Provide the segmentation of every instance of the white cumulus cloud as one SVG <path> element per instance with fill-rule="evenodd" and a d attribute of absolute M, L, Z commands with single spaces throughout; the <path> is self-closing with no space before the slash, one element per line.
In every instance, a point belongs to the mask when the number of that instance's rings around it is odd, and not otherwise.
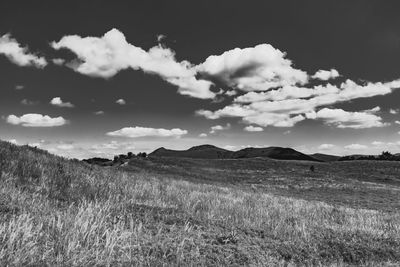
<path fill-rule="evenodd" d="M 198 80 L 196 77 L 196 71 L 193 65 L 189 62 L 184 60 L 180 62 L 176 61 L 174 51 L 161 45 L 153 47 L 146 51 L 141 48 L 127 42 L 123 33 L 116 29 L 112 29 L 106 33 L 101 37 L 83 37 L 76 35 L 63 36 L 59 41 L 51 44 L 54 49 L 67 49 L 76 54 L 79 60 L 68 63 L 66 64 L 77 72 L 86 75 L 96 77 L 109 78 L 115 75 L 120 71 L 130 68 L 136 70 L 140 70 L 146 73 L 157 75 L 166 81 L 178 87 L 178 92 L 181 94 L 203 99 L 212 98 L 216 95 L 210 89 L 212 82 L 204 80 Z"/>
<path fill-rule="evenodd" d="M 227 124 L 225 125 L 227 126 L 218 125 L 212 126 L 210 129 L 210 134 L 215 134 L 216 132 L 230 129 L 231 125 L 229 123 Z"/>
<path fill-rule="evenodd" d="M 312 77 L 313 79 L 317 79 L 325 81 L 332 79 L 334 79 L 340 76 L 338 71 L 336 69 L 332 69 L 328 71 L 326 70 L 320 70 L 315 73 Z"/>
<path fill-rule="evenodd" d="M 62 116 L 53 118 L 47 115 L 38 114 L 32 113 L 29 114 L 25 114 L 19 117 L 15 115 L 9 115 L 6 120 L 9 123 L 15 125 L 21 125 L 25 127 L 53 127 L 65 125 L 68 122 Z"/>
<path fill-rule="evenodd" d="M 285 58 L 287 54 L 275 48 L 269 44 L 261 44 L 254 47 L 244 48 L 237 48 L 227 51 L 220 55 L 214 55 L 210 56 L 201 64 L 197 66 L 197 70 L 203 75 L 207 77 L 211 77 L 220 81 L 233 88 L 245 91 L 265 91 L 271 88 L 287 85 L 304 84 L 308 81 L 308 77 L 307 73 L 301 70 L 294 68 L 290 60 Z"/>
<path fill-rule="evenodd" d="M 249 125 L 248 127 L 247 125 L 244 129 L 245 131 L 252 132 L 260 132 L 264 130 L 262 129 L 264 128 L 260 127 Z"/>
<path fill-rule="evenodd" d="M 75 106 L 72 103 L 68 102 L 63 102 L 61 98 L 59 97 L 54 97 L 50 102 L 50 104 L 55 106 L 62 107 L 72 108 Z"/>

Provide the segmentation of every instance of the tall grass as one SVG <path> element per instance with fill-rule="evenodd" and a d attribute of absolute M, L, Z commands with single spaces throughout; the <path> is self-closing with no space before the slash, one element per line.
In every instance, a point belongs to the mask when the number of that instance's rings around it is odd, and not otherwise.
<path fill-rule="evenodd" d="M 236 188 L 201 184 L 171 179 L 162 179 L 148 175 L 127 173 L 113 169 L 89 166 L 80 162 L 63 159 L 39 150 L 0 143 L 0 164 L 2 172 L 0 194 L 0 265 L 18 266 L 31 264 L 52 266 L 57 265 L 73 266 L 96 265 L 106 266 L 123 265 L 151 266 L 166 265 L 253 265 L 257 266 L 320 265 L 340 266 L 345 265 L 400 265 L 400 214 L 332 206 L 319 202 L 313 202 L 245 191 Z"/>

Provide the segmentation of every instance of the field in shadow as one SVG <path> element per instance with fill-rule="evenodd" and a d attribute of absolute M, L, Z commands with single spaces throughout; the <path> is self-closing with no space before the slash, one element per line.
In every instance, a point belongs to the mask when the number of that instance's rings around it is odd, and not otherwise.
<path fill-rule="evenodd" d="M 396 205 L 386 198 L 388 208 L 362 208 L 337 200 L 329 203 L 329 197 L 322 198 L 323 190 L 309 198 L 301 195 L 319 188 L 326 188 L 333 196 L 335 185 L 347 188 L 354 184 L 353 190 L 394 190 L 398 188 L 395 172 L 398 166 L 385 163 L 378 166 L 378 172 L 368 173 L 367 167 L 358 162 L 340 163 L 345 165 L 329 165 L 315 164 L 316 173 L 309 173 L 309 163 L 299 162 L 289 163 L 254 159 L 250 161 L 195 161 L 182 159 L 178 162 L 168 159 L 141 160 L 118 167 L 98 167 L 74 160 L 67 160 L 36 149 L 16 146 L 0 141 L 0 265 L 9 266 L 31 265 L 42 266 L 112 266 L 116 265 L 143 266 L 209 266 L 232 265 L 273 266 L 352 266 L 356 265 L 375 266 L 398 266 L 400 262 L 400 216 Z M 293 194 L 299 190 L 295 197 L 284 196 Z M 377 191 L 370 196 L 379 195 Z M 386 176 L 379 176 L 380 171 Z"/>

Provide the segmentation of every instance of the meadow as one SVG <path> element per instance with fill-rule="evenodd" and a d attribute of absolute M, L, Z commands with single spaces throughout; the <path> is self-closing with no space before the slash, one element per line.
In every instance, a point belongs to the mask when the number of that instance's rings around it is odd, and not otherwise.
<path fill-rule="evenodd" d="M 118 167 L 101 167 L 55 156 L 41 150 L 25 146 L 20 147 L 0 141 L 0 265 L 63 266 L 235 266 L 399 266 L 400 260 L 399 162 L 349 162 L 313 163 L 316 172 L 309 171 L 310 162 L 293 161 L 289 162 L 263 159 L 223 160 L 202 160 L 163 158 L 135 159 Z"/>

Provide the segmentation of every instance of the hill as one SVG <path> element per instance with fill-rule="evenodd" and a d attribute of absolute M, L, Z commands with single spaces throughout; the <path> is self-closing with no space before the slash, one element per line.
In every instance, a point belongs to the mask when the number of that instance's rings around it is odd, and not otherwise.
<path fill-rule="evenodd" d="M 68 160 L 28 146 L 17 146 L 0 140 L 0 266 L 264 266 L 386 266 L 400 266 L 399 177 L 400 162 L 370 162 L 362 161 L 323 163 L 315 163 L 316 172 L 308 172 L 309 163 L 304 161 L 280 161 L 264 158 L 218 160 L 158 157 L 148 158 L 133 157 L 126 165 L 104 168 L 76 160 Z M 128 169 L 133 163 L 136 169 L 132 171 Z"/>
<path fill-rule="evenodd" d="M 341 158 L 340 156 L 325 154 L 319 153 L 315 153 L 310 155 L 308 156 L 310 156 L 321 161 L 328 162 L 336 161 L 340 159 Z"/>
<path fill-rule="evenodd" d="M 214 146 L 210 145 L 202 145 L 193 147 L 187 150 L 172 150 L 163 148 L 163 147 L 156 150 L 149 154 L 150 157 L 165 157 L 188 158 L 215 159 L 229 159 L 246 158 L 265 157 L 273 159 L 286 160 L 297 160 L 316 161 L 320 161 L 320 160 L 307 155 L 290 148 L 275 147 L 259 148 L 247 148 L 234 152 Z"/>
<path fill-rule="evenodd" d="M 219 148 L 215 146 L 211 145 L 202 145 L 196 146 L 191 148 L 187 150 L 174 150 L 166 149 L 162 147 L 156 150 L 149 154 L 149 157 L 177 157 L 194 158 L 217 159 L 221 159 L 230 158 L 233 152 L 225 149 Z"/>
<path fill-rule="evenodd" d="M 247 148 L 237 151 L 233 153 L 232 158 L 246 158 L 265 157 L 273 159 L 284 160 L 296 160 L 315 161 L 319 161 L 319 160 L 290 148 L 274 147 L 268 147 L 266 148 Z"/>

